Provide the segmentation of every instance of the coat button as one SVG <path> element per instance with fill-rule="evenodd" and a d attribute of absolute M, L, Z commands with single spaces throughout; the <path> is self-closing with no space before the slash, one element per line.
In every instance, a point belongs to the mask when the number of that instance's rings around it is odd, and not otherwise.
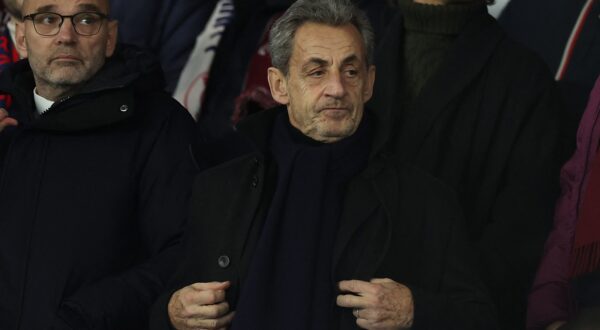
<path fill-rule="evenodd" d="M 230 264 L 230 259 L 228 256 L 224 255 L 218 258 L 218 263 L 219 267 L 223 268 L 227 268 Z"/>
<path fill-rule="evenodd" d="M 256 188 L 258 186 L 259 178 L 256 176 L 255 175 L 252 179 L 252 183 L 251 184 L 253 188 Z"/>
<path fill-rule="evenodd" d="M 120 109 L 121 112 L 126 112 L 130 109 L 129 108 L 128 106 L 124 104 L 124 105 L 121 106 Z"/>

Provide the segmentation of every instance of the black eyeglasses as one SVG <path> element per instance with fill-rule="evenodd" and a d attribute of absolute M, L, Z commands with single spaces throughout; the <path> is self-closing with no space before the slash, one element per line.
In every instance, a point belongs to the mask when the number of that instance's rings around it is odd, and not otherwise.
<path fill-rule="evenodd" d="M 51 12 L 41 12 L 27 15 L 22 18 L 25 20 L 31 20 L 37 33 L 43 36 L 53 36 L 58 34 L 61 28 L 65 18 L 71 19 L 75 32 L 80 35 L 85 36 L 91 36 L 97 34 L 100 30 L 104 22 L 108 16 L 104 14 L 96 12 L 83 12 L 72 15 L 62 15 Z"/>

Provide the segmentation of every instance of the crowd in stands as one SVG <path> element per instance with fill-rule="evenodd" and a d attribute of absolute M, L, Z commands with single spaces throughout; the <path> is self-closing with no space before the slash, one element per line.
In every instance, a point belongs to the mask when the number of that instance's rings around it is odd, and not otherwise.
<path fill-rule="evenodd" d="M 330 329 L 438 329 L 569 330 L 600 329 L 600 1 L 594 0 L 165 0 L 3 0 L 0 35 L 0 329 Z"/>

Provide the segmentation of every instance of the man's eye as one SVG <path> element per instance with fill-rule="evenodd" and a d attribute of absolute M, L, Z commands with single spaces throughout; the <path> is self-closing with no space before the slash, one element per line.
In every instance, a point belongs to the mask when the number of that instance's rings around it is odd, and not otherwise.
<path fill-rule="evenodd" d="M 99 19 L 99 18 L 94 15 L 86 15 L 77 18 L 77 23 L 83 25 L 92 25 L 97 23 Z"/>
<path fill-rule="evenodd" d="M 53 15 L 41 15 L 37 17 L 36 18 L 36 22 L 37 24 L 52 25 L 56 25 L 59 20 L 59 18 L 57 16 Z"/>
<path fill-rule="evenodd" d="M 320 70 L 315 70 L 317 71 L 313 71 L 309 73 L 309 76 L 314 77 L 322 77 L 324 75 L 324 71 Z"/>
<path fill-rule="evenodd" d="M 358 70 L 353 69 L 349 69 L 345 71 L 347 77 L 356 77 L 358 74 Z"/>

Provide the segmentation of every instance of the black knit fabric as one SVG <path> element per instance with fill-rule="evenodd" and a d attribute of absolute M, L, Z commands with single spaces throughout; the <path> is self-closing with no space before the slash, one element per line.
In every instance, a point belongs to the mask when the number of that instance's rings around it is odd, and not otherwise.
<path fill-rule="evenodd" d="M 281 113 L 276 119 L 270 143 L 271 150 L 278 169 L 277 186 L 243 287 L 238 304 L 232 329 L 331 329 L 338 310 L 335 304 L 335 284 L 332 280 L 331 261 L 338 224 L 344 187 L 346 183 L 366 166 L 371 142 L 368 120 L 364 118 L 355 135 L 337 142 L 328 144 L 317 142 L 305 136 L 291 125 L 286 113 Z"/>
<path fill-rule="evenodd" d="M 441 5 L 433 5 L 416 3 L 411 0 L 399 0 L 398 4 L 403 14 L 405 31 L 403 50 L 403 62 L 401 75 L 402 79 L 402 101 L 404 105 L 403 109 L 410 111 L 413 102 L 432 75 L 436 72 L 444 58 L 447 51 L 470 18 L 486 10 L 482 2 Z"/>

